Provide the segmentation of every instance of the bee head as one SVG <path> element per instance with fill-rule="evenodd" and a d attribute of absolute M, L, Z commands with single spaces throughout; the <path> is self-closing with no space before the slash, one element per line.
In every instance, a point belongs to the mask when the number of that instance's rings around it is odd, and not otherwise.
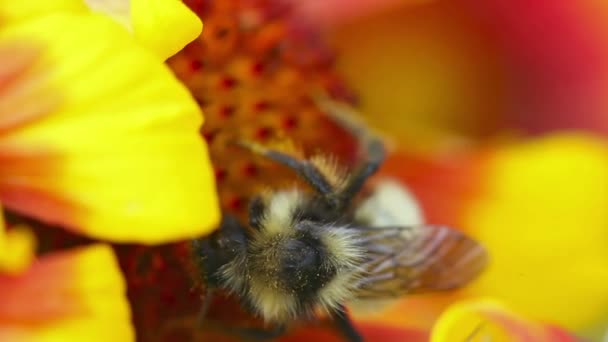
<path fill-rule="evenodd" d="M 361 274 L 359 266 L 362 257 L 362 253 L 355 230 L 308 218 L 301 212 L 307 205 L 307 199 L 295 192 L 276 193 L 261 206 L 263 213 L 256 222 L 256 227 L 249 237 L 247 249 L 248 295 L 250 306 L 266 320 L 279 322 L 297 318 L 311 313 L 317 307 L 323 308 L 329 311 L 337 307 L 350 297 L 357 286 L 357 281 Z"/>

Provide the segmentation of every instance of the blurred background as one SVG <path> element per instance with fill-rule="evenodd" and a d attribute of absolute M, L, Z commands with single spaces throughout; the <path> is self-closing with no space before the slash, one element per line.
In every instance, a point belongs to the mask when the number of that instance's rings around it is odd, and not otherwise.
<path fill-rule="evenodd" d="M 376 124 L 410 146 L 423 148 L 436 144 L 446 144 L 495 138 L 505 135 L 536 135 L 558 130 L 580 130 L 600 134 L 608 134 L 608 118 L 606 114 L 607 58 L 608 29 L 605 23 L 608 8 L 603 1 L 525 1 L 477 0 L 433 1 L 412 0 L 352 1 L 298 1 L 295 5 L 329 36 L 339 55 L 337 66 L 358 93 L 362 111 L 371 118 L 381 118 Z"/>

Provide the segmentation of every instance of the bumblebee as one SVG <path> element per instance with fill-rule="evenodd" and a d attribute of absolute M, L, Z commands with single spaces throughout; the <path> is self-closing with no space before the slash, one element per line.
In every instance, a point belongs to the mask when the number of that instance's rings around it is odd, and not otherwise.
<path fill-rule="evenodd" d="M 297 320 L 314 319 L 321 310 L 330 316 L 347 341 L 363 341 L 345 311 L 345 305 L 356 300 L 395 299 L 407 294 L 446 290 L 462 286 L 477 276 L 487 264 L 487 253 L 481 245 L 458 231 L 445 226 L 421 224 L 413 225 L 403 221 L 403 211 L 411 207 L 411 200 L 396 182 L 383 182 L 368 196 L 362 200 L 357 198 L 366 182 L 380 167 L 385 157 L 385 149 L 381 140 L 352 118 L 342 105 L 326 101 L 322 105 L 338 123 L 358 137 L 365 156 L 358 166 L 349 172 L 325 155 L 302 158 L 252 142 L 239 142 L 240 147 L 292 169 L 311 189 L 290 188 L 268 191 L 254 197 L 249 206 L 248 227 L 243 227 L 233 216 L 225 215 L 221 228 L 209 237 L 193 241 L 192 249 L 210 293 L 213 288 L 221 288 L 237 296 L 248 311 L 263 319 L 271 328 L 267 330 L 253 329 L 239 330 L 244 337 L 271 339 L 284 334 L 291 323 Z M 210 303 L 206 297 L 203 308 Z"/>

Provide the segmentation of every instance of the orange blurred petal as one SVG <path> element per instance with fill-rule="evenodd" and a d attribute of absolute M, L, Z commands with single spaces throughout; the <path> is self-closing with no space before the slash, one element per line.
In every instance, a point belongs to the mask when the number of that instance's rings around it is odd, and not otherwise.
<path fill-rule="evenodd" d="M 59 89 L 44 86 L 49 80 L 48 70 L 35 67 L 42 55 L 43 47 L 33 41 L 11 41 L 0 44 L 0 135 L 9 136 L 12 131 L 53 112 L 61 103 Z M 59 171 L 61 160 L 56 151 L 51 151 L 48 146 L 38 146 L 27 148 L 23 146 L 4 145 L 0 152 L 0 176 L 1 182 L 0 195 L 5 203 L 12 208 L 26 212 L 33 208 L 43 220 L 54 221 L 69 221 L 76 210 L 74 205 L 49 193 L 27 185 L 29 179 L 36 177 L 44 177 L 55 178 Z"/>
<path fill-rule="evenodd" d="M 486 165 L 485 161 L 488 157 L 488 153 L 482 152 L 474 154 L 468 153 L 452 153 L 448 155 L 423 155 L 401 151 L 390 155 L 379 172 L 379 177 L 389 177 L 398 179 L 408 186 L 418 200 L 427 222 L 431 222 L 435 224 L 445 224 L 458 229 L 461 223 L 464 210 L 470 204 L 466 200 L 472 200 L 484 191 L 482 183 L 478 181 L 486 172 Z"/>
<path fill-rule="evenodd" d="M 94 341 L 111 340 L 127 341 L 133 339 L 129 307 L 127 302 L 125 285 L 116 260 L 110 247 L 100 244 L 45 256 L 35 262 L 27 272 L 18 276 L 0 275 L 0 340 L 36 340 L 53 341 L 66 340 Z"/>
<path fill-rule="evenodd" d="M 42 47 L 33 42 L 28 43 L 18 42 L 4 42 L 0 47 L 0 134 L 17 127 L 50 112 L 59 102 L 57 92 L 50 91 L 39 86 L 47 80 L 48 72 L 41 70 L 32 70 L 41 54 Z"/>

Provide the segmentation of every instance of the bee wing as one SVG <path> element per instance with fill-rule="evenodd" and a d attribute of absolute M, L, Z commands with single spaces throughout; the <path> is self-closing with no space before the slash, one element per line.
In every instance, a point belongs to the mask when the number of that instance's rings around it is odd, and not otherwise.
<path fill-rule="evenodd" d="M 419 226 L 378 228 L 374 227 L 352 227 L 360 231 L 363 244 L 366 249 L 368 257 L 363 266 L 366 272 L 357 295 L 360 298 L 376 298 L 397 297 L 409 293 L 431 292 L 452 289 L 463 285 L 475 278 L 483 269 L 487 263 L 488 257 L 486 251 L 480 244 L 458 231 L 444 226 L 426 225 Z"/>

